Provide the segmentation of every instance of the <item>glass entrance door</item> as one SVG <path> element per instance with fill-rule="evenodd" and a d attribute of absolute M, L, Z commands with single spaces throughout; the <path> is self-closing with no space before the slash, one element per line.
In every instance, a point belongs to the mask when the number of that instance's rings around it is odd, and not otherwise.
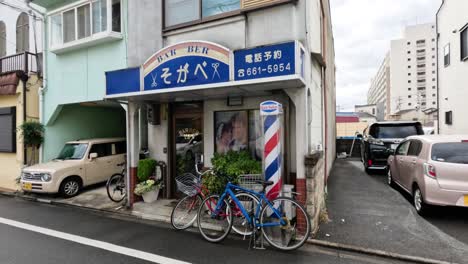
<path fill-rule="evenodd" d="M 172 193 L 176 195 L 176 191 L 175 177 L 182 174 L 189 172 L 196 175 L 195 168 L 196 158 L 203 154 L 203 120 L 202 105 L 197 103 L 198 104 L 183 104 L 174 106 L 173 127 L 173 156 L 172 161 L 173 167 L 172 173 L 173 179 L 173 184 Z"/>

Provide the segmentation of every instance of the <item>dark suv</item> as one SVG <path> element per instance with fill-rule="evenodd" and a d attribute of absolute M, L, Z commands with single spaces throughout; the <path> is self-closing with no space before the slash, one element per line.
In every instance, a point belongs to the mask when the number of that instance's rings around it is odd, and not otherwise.
<path fill-rule="evenodd" d="M 424 132 L 421 123 L 417 122 L 408 122 L 397 121 L 393 122 L 378 122 L 371 125 L 365 129 L 363 135 L 362 134 L 361 156 L 366 172 L 369 173 L 369 171 L 374 169 L 379 170 L 385 170 L 387 167 L 387 159 L 394 151 L 400 142 L 408 136 L 417 135 L 424 135 Z"/>

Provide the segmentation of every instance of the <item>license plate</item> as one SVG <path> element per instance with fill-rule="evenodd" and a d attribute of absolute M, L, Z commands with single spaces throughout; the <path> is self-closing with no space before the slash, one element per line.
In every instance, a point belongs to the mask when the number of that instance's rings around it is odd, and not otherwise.
<path fill-rule="evenodd" d="M 468 195 L 465 195 L 464 198 L 464 202 L 465 206 L 468 206 Z"/>
<path fill-rule="evenodd" d="M 23 189 L 28 190 L 32 190 L 32 183 L 24 183 L 23 185 Z"/>

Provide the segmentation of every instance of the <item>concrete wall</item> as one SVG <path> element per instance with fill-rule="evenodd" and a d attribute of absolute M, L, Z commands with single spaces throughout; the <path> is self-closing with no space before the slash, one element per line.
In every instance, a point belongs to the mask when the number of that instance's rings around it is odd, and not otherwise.
<path fill-rule="evenodd" d="M 29 8 L 27 6 L 24 0 L 4 0 L 5 5 L 0 5 L 0 21 L 4 22 L 6 26 L 6 34 L 7 39 L 6 43 L 7 51 L 6 55 L 16 54 L 16 25 L 18 17 L 22 11 L 28 13 Z M 35 53 L 40 53 L 42 50 L 42 21 L 37 19 L 36 20 L 31 16 L 29 16 L 29 51 Z M 6 6 L 8 5 L 12 5 L 19 8 L 20 10 Z M 37 51 L 35 50 L 37 45 Z"/>
<path fill-rule="evenodd" d="M 65 142 L 73 140 L 91 138 L 114 137 L 125 137 L 126 133 L 126 120 L 125 111 L 119 107 L 79 106 L 81 105 L 66 105 L 61 107 L 61 111 L 56 120 L 53 124 L 46 127 L 46 136 L 44 144 L 44 152 L 43 161 L 48 161 L 56 157 L 59 153 Z"/>
<path fill-rule="evenodd" d="M 468 61 L 461 61 L 460 32 L 459 30 L 465 26 L 468 22 L 468 14 L 464 11 L 468 9 L 468 1 L 445 0 L 437 17 L 439 38 L 438 41 L 438 56 L 439 78 L 439 101 L 440 109 L 439 114 L 440 134 L 468 134 L 468 124 L 466 116 L 466 99 L 468 96 L 468 91 L 467 87 L 468 83 Z M 450 66 L 444 67 L 444 47 L 450 43 Z M 453 125 L 447 125 L 445 122 L 445 114 L 448 110 L 453 112 Z M 454 29 L 457 32 L 453 33 Z"/>

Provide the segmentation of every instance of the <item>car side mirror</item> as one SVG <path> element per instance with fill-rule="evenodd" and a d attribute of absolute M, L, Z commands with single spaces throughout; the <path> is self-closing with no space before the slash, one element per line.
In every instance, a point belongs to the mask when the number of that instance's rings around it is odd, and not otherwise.
<path fill-rule="evenodd" d="M 98 157 L 98 153 L 90 153 L 89 156 L 90 159 L 93 160 L 97 158 Z"/>

